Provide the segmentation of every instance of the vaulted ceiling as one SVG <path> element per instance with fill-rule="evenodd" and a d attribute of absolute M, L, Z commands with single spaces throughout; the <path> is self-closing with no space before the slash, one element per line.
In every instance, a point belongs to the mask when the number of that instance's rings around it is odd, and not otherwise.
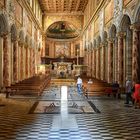
<path fill-rule="evenodd" d="M 81 13 L 81 15 L 84 11 L 88 2 L 88 0 L 39 0 L 39 2 L 43 12 L 46 13 L 71 13 L 75 12 L 76 13 Z"/>

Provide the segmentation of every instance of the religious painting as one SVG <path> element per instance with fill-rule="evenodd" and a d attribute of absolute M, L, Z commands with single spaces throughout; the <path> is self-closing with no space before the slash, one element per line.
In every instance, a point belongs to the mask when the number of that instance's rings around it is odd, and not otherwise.
<path fill-rule="evenodd" d="M 0 4 L 3 8 L 5 5 L 5 0 L 0 0 Z"/>
<path fill-rule="evenodd" d="M 45 56 L 49 56 L 49 44 L 46 44 L 45 49 Z"/>
<path fill-rule="evenodd" d="M 114 4 L 113 0 L 111 0 L 107 6 L 105 8 L 105 24 L 107 24 L 113 17 Z"/>
<path fill-rule="evenodd" d="M 70 44 L 68 43 L 57 43 L 56 45 L 55 43 L 55 48 L 56 52 L 55 50 L 55 56 L 58 57 L 64 56 L 65 57 L 69 57 L 70 55 Z"/>
<path fill-rule="evenodd" d="M 15 13 L 16 19 L 22 26 L 23 20 L 23 9 L 19 2 L 18 2 L 15 0 Z"/>
<path fill-rule="evenodd" d="M 27 16 L 28 22 L 27 21 L 28 27 L 27 25 L 28 29 L 27 30 L 30 35 L 32 35 L 32 20 L 28 17 Z"/>

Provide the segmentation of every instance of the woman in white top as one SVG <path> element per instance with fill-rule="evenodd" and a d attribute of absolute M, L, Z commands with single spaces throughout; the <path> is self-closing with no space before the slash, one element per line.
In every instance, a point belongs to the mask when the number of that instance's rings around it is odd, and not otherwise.
<path fill-rule="evenodd" d="M 79 77 L 78 76 L 77 82 L 77 86 L 78 94 L 82 94 L 82 85 L 83 83 L 81 78 Z"/>

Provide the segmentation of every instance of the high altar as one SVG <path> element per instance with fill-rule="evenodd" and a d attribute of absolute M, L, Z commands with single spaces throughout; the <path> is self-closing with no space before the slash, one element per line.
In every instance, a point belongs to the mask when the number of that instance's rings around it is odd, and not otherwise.
<path fill-rule="evenodd" d="M 68 62 L 54 62 L 54 70 L 56 74 L 56 76 L 62 78 L 66 78 L 72 75 L 72 72 L 71 67 L 72 63 Z"/>

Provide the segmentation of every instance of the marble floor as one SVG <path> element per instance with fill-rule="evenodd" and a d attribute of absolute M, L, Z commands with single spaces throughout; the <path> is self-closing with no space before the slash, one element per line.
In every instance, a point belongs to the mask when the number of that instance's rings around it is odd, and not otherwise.
<path fill-rule="evenodd" d="M 41 97 L 23 96 L 13 96 L 7 99 L 5 98 L 3 94 L 0 94 L 0 140 L 72 140 L 134 140 L 140 140 L 140 109 L 134 109 L 133 105 L 127 106 L 124 105 L 124 98 L 122 95 L 122 99 L 114 99 L 113 97 L 99 96 L 94 96 L 87 99 L 82 96 L 77 94 L 76 87 L 72 86 L 71 87 L 61 86 L 50 86 L 49 88 L 45 89 Z M 37 112 L 35 112 L 43 108 L 46 105 L 48 110 Z M 54 105 L 51 104 L 54 103 Z"/>

